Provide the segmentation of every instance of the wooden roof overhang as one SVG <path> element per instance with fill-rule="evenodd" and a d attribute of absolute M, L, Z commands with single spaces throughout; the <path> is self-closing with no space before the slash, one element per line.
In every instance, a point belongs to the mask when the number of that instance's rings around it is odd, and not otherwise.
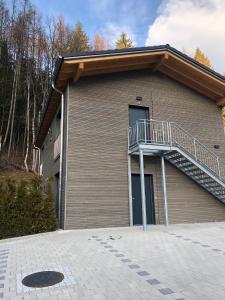
<path fill-rule="evenodd" d="M 148 46 L 141 51 L 135 51 L 135 48 L 128 51 L 106 51 L 106 54 L 101 52 L 91 52 L 87 55 L 67 56 L 59 58 L 55 76 L 54 84 L 57 89 L 64 91 L 69 81 L 77 82 L 82 77 L 94 76 L 102 74 L 106 74 L 144 69 L 149 69 L 153 72 L 158 71 L 168 76 L 207 97 L 215 101 L 218 106 L 225 106 L 225 78 L 212 70 L 203 66 L 184 54 L 169 46 L 164 48 L 160 46 L 159 49 L 147 50 Z M 61 95 L 52 89 L 50 93 L 47 105 L 39 130 L 35 144 L 37 147 L 41 147 L 60 102 Z"/>

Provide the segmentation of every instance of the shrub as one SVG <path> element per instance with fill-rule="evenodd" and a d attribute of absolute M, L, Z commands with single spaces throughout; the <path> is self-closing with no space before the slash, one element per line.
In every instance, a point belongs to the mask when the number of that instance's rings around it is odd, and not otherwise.
<path fill-rule="evenodd" d="M 34 175 L 28 179 L 17 180 L 9 178 L 0 178 L 0 239 L 14 237 L 31 234 L 56 230 L 56 221 L 54 196 L 52 192 L 50 183 L 48 183 L 47 191 L 43 191 L 42 177 Z"/>

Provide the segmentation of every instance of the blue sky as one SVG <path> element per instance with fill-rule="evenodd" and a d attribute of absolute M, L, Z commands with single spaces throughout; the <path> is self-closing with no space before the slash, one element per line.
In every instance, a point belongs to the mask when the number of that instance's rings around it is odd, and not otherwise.
<path fill-rule="evenodd" d="M 109 34 L 113 40 L 115 39 L 117 34 L 123 30 L 128 32 L 137 46 L 144 46 L 147 38 L 148 30 L 149 25 L 153 23 L 156 17 L 158 8 L 161 2 L 160 0 L 82 0 L 30 0 L 36 6 L 43 16 L 47 16 L 51 15 L 56 16 L 63 15 L 66 21 L 72 26 L 79 20 L 81 21 L 86 32 L 88 33 L 89 37 L 93 37 L 95 32 L 99 32 L 103 34 Z"/>

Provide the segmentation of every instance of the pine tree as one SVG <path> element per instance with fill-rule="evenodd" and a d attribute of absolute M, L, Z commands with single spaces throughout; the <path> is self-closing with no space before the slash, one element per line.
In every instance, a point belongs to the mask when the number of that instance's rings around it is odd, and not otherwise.
<path fill-rule="evenodd" d="M 194 58 L 195 60 L 212 69 L 212 65 L 208 57 L 198 48 L 196 48 Z"/>
<path fill-rule="evenodd" d="M 77 22 L 76 27 L 75 25 L 75 30 L 72 34 L 71 41 L 72 39 L 71 49 L 72 47 L 73 52 L 91 51 L 91 46 L 89 42 L 89 39 L 87 35 L 83 29 L 81 22 Z"/>
<path fill-rule="evenodd" d="M 121 32 L 119 39 L 116 42 L 116 49 L 131 48 L 133 47 L 133 43 L 132 39 L 129 38 L 125 32 Z"/>

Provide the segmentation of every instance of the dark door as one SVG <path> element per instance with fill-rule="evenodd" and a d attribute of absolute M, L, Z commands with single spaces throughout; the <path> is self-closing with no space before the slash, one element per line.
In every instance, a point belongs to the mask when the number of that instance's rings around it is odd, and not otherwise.
<path fill-rule="evenodd" d="M 132 174 L 132 190 L 133 218 L 133 224 L 136 225 L 142 225 L 142 211 L 141 194 L 141 190 L 140 175 L 138 174 Z M 154 203 L 153 186 L 152 175 L 145 175 L 145 184 L 146 202 L 146 206 L 147 224 L 155 224 L 155 214 Z"/>
<path fill-rule="evenodd" d="M 59 210 L 60 212 L 59 205 L 59 174 L 58 172 L 55 176 L 55 210 L 57 219 L 59 219 Z"/>
<path fill-rule="evenodd" d="M 149 109 L 145 107 L 131 106 L 129 106 L 129 126 L 132 126 L 137 120 L 142 119 L 149 119 Z"/>

